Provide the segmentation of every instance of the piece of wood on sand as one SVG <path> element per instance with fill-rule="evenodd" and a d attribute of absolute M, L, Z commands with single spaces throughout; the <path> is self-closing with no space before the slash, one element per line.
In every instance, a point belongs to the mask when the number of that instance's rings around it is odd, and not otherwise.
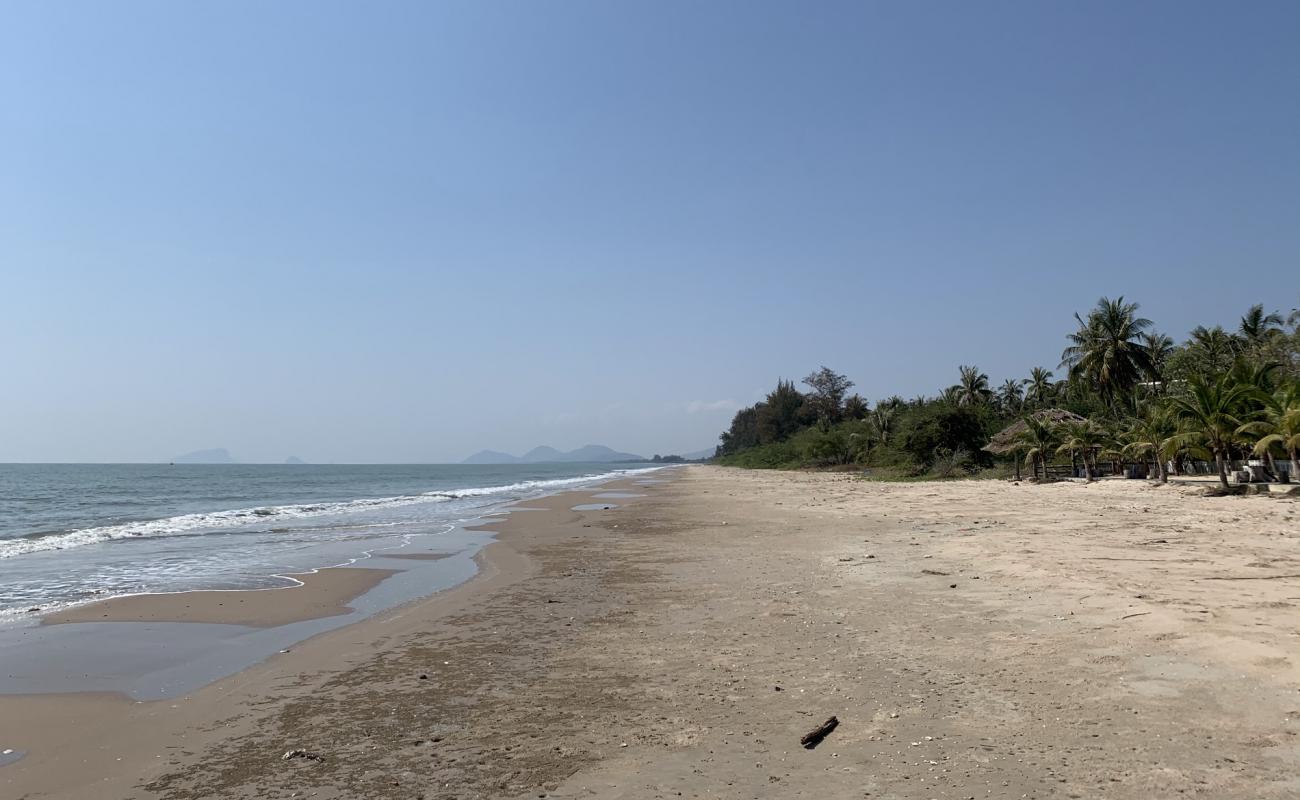
<path fill-rule="evenodd" d="M 802 737 L 800 741 L 803 747 L 807 749 L 813 749 L 828 735 L 838 726 L 839 722 L 836 716 L 832 716 L 823 723 Z"/>

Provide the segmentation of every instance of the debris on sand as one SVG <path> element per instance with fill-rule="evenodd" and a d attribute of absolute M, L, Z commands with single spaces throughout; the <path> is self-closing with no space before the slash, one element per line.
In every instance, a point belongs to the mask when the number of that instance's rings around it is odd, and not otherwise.
<path fill-rule="evenodd" d="M 284 753 L 281 760 L 287 760 L 302 759 L 319 762 L 324 760 L 322 756 L 300 749 L 293 749 Z"/>
<path fill-rule="evenodd" d="M 800 741 L 801 745 L 807 749 L 813 749 L 828 735 L 837 727 L 839 723 L 837 717 L 833 716 L 819 726 L 803 736 Z"/>

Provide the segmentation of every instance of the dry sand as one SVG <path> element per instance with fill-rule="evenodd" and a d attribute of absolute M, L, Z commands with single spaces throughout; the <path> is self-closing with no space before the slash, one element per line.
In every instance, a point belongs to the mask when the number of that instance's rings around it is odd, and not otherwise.
<path fill-rule="evenodd" d="M 1128 481 L 1040 486 L 985 482 L 874 484 L 839 475 L 746 472 L 692 466 L 666 484 L 605 486 L 647 493 L 608 511 L 570 511 L 593 493 L 573 493 L 530 503 L 550 511 L 511 515 L 484 559 L 484 575 L 457 589 L 305 643 L 293 651 L 181 700 L 131 704 L 112 697 L 0 698 L 0 744 L 23 733 L 33 754 L 0 770 L 0 797 L 259 798 L 771 797 L 918 798 L 1300 798 L 1300 532 L 1294 499 L 1200 497 L 1185 489 Z M 798 737 L 833 714 L 841 724 L 816 750 L 801 749 Z"/>

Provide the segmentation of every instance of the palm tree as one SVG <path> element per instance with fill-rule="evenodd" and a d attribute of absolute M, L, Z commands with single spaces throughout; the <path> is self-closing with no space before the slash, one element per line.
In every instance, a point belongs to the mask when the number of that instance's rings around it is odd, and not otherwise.
<path fill-rule="evenodd" d="M 1038 473 L 1038 464 L 1042 462 L 1042 477 L 1044 481 L 1048 478 L 1047 467 L 1048 459 L 1056 442 L 1056 433 L 1053 425 L 1047 420 L 1038 418 L 1035 414 L 1028 414 L 1023 419 L 1027 427 L 1017 434 L 1014 441 L 1019 446 L 1023 446 L 1026 452 L 1025 460 L 1030 464 L 1036 478 Z"/>
<path fill-rule="evenodd" d="M 1006 379 L 997 391 L 997 397 L 1004 410 L 1014 412 L 1020 411 L 1024 403 L 1023 382 L 1018 380 Z"/>
<path fill-rule="evenodd" d="M 1243 424 L 1236 433 L 1255 438 L 1253 454 L 1268 458 L 1270 470 L 1276 475 L 1277 471 L 1273 462 L 1272 450 L 1275 445 L 1280 446 L 1286 453 L 1290 462 L 1289 476 L 1294 475 L 1300 466 L 1297 454 L 1300 449 L 1300 380 L 1282 389 L 1266 400 L 1261 419 Z"/>
<path fill-rule="evenodd" d="M 896 412 L 896 406 L 878 403 L 876 408 L 869 417 L 882 444 L 886 444 L 890 442 L 893 426 L 893 422 Z"/>
<path fill-rule="evenodd" d="M 1096 470 L 1096 452 L 1105 442 L 1104 431 L 1089 419 L 1081 421 L 1067 421 L 1060 423 L 1057 427 L 1062 440 L 1056 451 L 1058 454 L 1066 452 L 1082 454 L 1085 479 L 1090 482 L 1094 479 Z"/>
<path fill-rule="evenodd" d="M 1247 408 L 1250 401 L 1258 396 L 1258 389 L 1248 384 L 1237 383 L 1228 375 L 1222 375 L 1213 381 L 1196 375 L 1188 381 L 1186 396 L 1171 397 L 1171 408 L 1175 418 L 1184 423 L 1186 430 L 1176 438 L 1183 442 L 1190 442 L 1198 439 L 1212 454 L 1215 459 L 1221 485 L 1225 489 L 1229 489 L 1226 462 L 1232 444 L 1240 436 L 1237 432 L 1246 422 Z"/>
<path fill-rule="evenodd" d="M 1082 376 L 1096 386 L 1103 399 L 1112 405 L 1116 396 L 1129 393 L 1152 368 L 1151 359 L 1141 337 L 1152 325 L 1152 321 L 1137 316 L 1138 304 L 1125 302 L 1122 296 L 1114 300 L 1102 297 L 1085 321 L 1076 311 L 1075 316 L 1079 329 L 1067 337 L 1071 343 L 1062 353 L 1061 367 L 1069 367 L 1071 377 Z"/>
<path fill-rule="evenodd" d="M 1255 304 L 1241 319 L 1238 333 L 1249 345 L 1258 346 L 1282 331 L 1283 318 L 1278 312 L 1265 314 L 1263 304 Z"/>
<path fill-rule="evenodd" d="M 1260 398 L 1268 398 L 1273 393 L 1274 387 L 1273 375 L 1282 365 L 1272 362 L 1259 363 L 1240 358 L 1235 361 L 1229 374 L 1234 382 L 1251 386 L 1258 390 Z"/>
<path fill-rule="evenodd" d="M 1052 372 L 1042 367 L 1034 367 L 1031 371 L 1030 377 L 1024 382 L 1027 387 L 1026 400 L 1032 402 L 1035 406 L 1040 408 L 1046 405 L 1053 389 Z"/>
<path fill-rule="evenodd" d="M 845 399 L 843 413 L 845 418 L 851 420 L 860 420 L 865 418 L 869 414 L 869 409 L 866 400 L 856 393 Z"/>
<path fill-rule="evenodd" d="M 1198 326 L 1191 331 L 1187 347 L 1199 365 L 1199 371 L 1205 374 L 1216 374 L 1224 372 L 1230 368 L 1237 355 L 1237 340 L 1220 326 L 1209 328 Z"/>
<path fill-rule="evenodd" d="M 1176 454 L 1178 428 L 1172 415 L 1163 404 L 1151 404 L 1146 407 L 1141 415 L 1132 421 L 1127 432 L 1127 442 L 1121 450 L 1127 456 L 1144 459 L 1150 456 L 1156 465 L 1159 483 L 1167 483 L 1168 477 L 1165 467 L 1165 460 Z"/>
<path fill-rule="evenodd" d="M 1175 344 L 1172 338 L 1164 334 L 1156 332 L 1147 332 L 1142 335 L 1141 339 L 1150 359 L 1150 380 L 1160 384 L 1160 390 L 1164 390 L 1165 372 L 1168 361 L 1174 352 Z"/>
<path fill-rule="evenodd" d="M 1121 420 L 1113 419 L 1105 419 L 1099 423 L 1101 443 L 1097 454 L 1094 458 L 1094 466 L 1097 458 L 1104 458 L 1112 464 L 1112 474 L 1117 475 L 1121 474 L 1126 457 L 1124 447 L 1127 441 L 1127 432 L 1124 424 Z"/>
<path fill-rule="evenodd" d="M 969 366 L 961 365 L 960 370 L 960 382 L 955 387 L 957 404 L 964 406 L 976 406 L 987 402 L 992 395 L 989 385 L 989 378 L 975 366 Z"/>

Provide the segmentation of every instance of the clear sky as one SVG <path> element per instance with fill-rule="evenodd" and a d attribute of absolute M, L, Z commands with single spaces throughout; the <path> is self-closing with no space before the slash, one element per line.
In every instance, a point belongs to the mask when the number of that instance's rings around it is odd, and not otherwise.
<path fill-rule="evenodd" d="M 868 398 L 938 392 L 971 363 L 998 381 L 1058 362 L 1073 312 L 1122 293 L 1177 339 L 1195 324 L 1232 323 L 1255 301 L 1287 311 L 1300 297 L 1300 2 L 606 2 L 17 2 L 2 0 L 0 33 L 0 461 L 163 460 L 195 448 L 228 447 L 240 460 L 447 461 L 486 447 L 519 452 L 541 443 L 566 449 L 593 441 L 646 454 L 710 447 L 738 404 L 751 403 L 780 376 L 799 378 L 823 363 L 849 374 Z"/>

